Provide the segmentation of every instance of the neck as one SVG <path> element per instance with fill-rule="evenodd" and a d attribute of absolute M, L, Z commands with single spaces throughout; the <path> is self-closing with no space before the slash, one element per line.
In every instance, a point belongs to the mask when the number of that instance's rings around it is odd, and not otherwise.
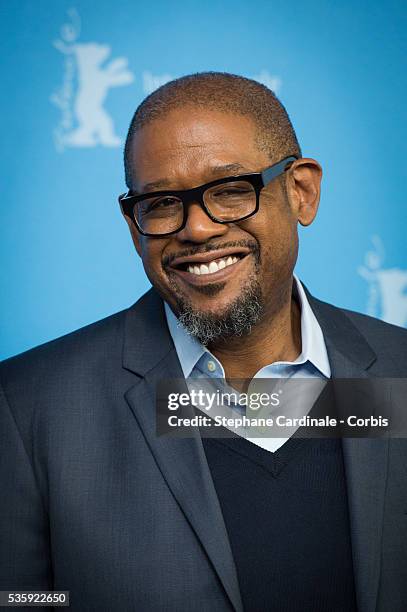
<path fill-rule="evenodd" d="M 251 379 L 262 367 L 277 361 L 294 361 L 301 352 L 301 318 L 300 307 L 292 297 L 291 286 L 279 308 L 272 313 L 266 312 L 248 336 L 231 338 L 221 343 L 212 345 L 208 347 L 223 365 L 227 379 Z"/>

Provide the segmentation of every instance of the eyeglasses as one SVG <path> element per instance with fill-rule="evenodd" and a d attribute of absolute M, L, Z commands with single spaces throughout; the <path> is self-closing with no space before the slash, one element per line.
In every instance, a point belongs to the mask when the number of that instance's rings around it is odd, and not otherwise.
<path fill-rule="evenodd" d="M 289 169 L 293 163 L 297 160 L 297 156 L 289 156 L 268 168 L 262 172 L 228 177 L 216 180 L 188 190 L 176 191 L 172 190 L 151 192 L 134 196 L 130 191 L 119 198 L 122 212 L 134 222 L 139 232 L 143 235 L 153 237 L 162 237 L 176 233 L 185 227 L 187 222 L 188 208 L 191 203 L 199 203 L 211 220 L 215 222 L 225 224 L 244 220 L 257 213 L 259 208 L 260 192 L 266 185 Z"/>

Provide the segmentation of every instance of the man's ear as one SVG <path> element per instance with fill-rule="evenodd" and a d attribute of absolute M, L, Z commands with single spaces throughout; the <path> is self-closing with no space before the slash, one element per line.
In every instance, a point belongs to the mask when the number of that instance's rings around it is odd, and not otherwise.
<path fill-rule="evenodd" d="M 310 225 L 314 219 L 317 213 L 320 197 L 322 173 L 322 169 L 320 165 L 316 160 L 309 158 L 301 158 L 293 164 L 290 170 L 288 178 L 287 186 L 290 202 L 296 213 L 299 223 L 304 226 Z"/>
<path fill-rule="evenodd" d="M 141 252 L 140 235 L 131 219 L 126 215 L 124 214 L 122 209 L 122 214 L 129 228 L 133 243 L 138 254 L 141 258 Z M 123 196 L 119 196 L 118 200 L 120 205 L 121 203 L 121 197 Z"/>

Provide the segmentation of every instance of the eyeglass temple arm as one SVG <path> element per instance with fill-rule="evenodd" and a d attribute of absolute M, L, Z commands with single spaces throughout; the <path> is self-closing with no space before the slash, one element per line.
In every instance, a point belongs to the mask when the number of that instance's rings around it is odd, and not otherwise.
<path fill-rule="evenodd" d="M 261 173 L 264 185 L 267 185 L 268 183 L 288 169 L 287 167 L 297 160 L 297 157 L 291 156 L 284 159 Z"/>

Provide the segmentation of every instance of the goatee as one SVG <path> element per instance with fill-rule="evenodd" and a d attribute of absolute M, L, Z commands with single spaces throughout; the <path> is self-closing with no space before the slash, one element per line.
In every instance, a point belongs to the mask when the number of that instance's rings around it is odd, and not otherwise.
<path fill-rule="evenodd" d="M 243 290 L 241 295 L 231 303 L 225 312 L 219 315 L 202 312 L 193 308 L 190 303 L 182 298 L 179 298 L 178 303 L 179 312 L 178 317 L 180 323 L 185 327 L 189 334 L 195 337 L 205 346 L 234 337 L 241 337 L 250 334 L 253 326 L 260 320 L 263 310 L 261 285 L 256 281 Z"/>
<path fill-rule="evenodd" d="M 263 299 L 262 288 L 258 280 L 260 265 L 260 258 L 259 245 L 253 241 L 242 241 L 227 244 L 237 246 L 247 246 L 251 249 L 255 264 L 255 269 L 251 280 L 243 287 L 240 295 L 221 313 L 205 313 L 194 307 L 182 291 L 174 279 L 170 279 L 174 292 L 177 297 L 178 320 L 190 334 L 197 339 L 205 346 L 234 337 L 240 337 L 250 334 L 253 327 L 261 318 L 263 311 Z M 204 294 L 214 296 L 223 290 L 226 283 L 222 282 L 200 286 L 197 290 Z"/>

